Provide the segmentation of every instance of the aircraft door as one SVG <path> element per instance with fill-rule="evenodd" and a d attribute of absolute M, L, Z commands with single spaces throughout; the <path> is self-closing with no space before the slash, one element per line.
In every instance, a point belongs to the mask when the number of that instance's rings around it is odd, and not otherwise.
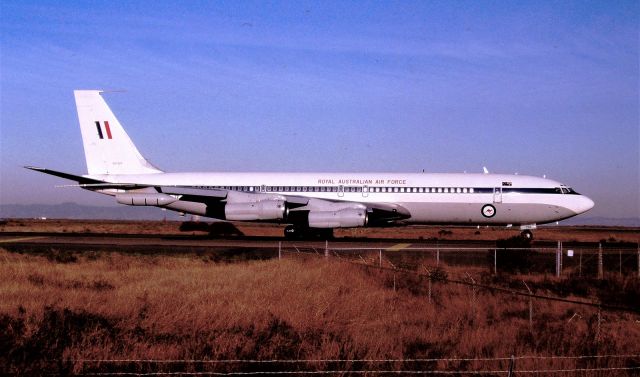
<path fill-rule="evenodd" d="M 496 203 L 502 203 L 502 187 L 495 187 L 494 190 L 494 195 L 493 202 Z"/>
<path fill-rule="evenodd" d="M 344 186 L 342 185 L 341 184 L 338 188 L 338 195 L 339 197 L 343 197 L 344 195 Z"/>

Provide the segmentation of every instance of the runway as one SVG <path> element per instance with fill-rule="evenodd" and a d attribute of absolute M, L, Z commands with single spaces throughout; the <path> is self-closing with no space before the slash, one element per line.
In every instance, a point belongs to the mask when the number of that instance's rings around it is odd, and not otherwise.
<path fill-rule="evenodd" d="M 280 248 L 291 249 L 299 248 L 323 250 L 328 247 L 335 249 L 379 249 L 387 251 L 398 251 L 406 249 L 440 247 L 456 247 L 491 248 L 496 244 L 492 242 L 437 242 L 397 240 L 365 240 L 361 239 L 355 240 L 345 238 L 328 240 L 288 240 L 275 237 L 257 237 L 215 238 L 199 235 L 145 235 L 111 234 L 45 233 L 34 232 L 30 233 L 12 232 L 0 233 L 0 247 L 33 249 L 48 248 L 70 248 L 74 250 L 89 249 L 119 251 L 172 251 L 176 252 L 185 251 L 210 250 L 232 248 L 261 249 L 276 249 Z"/>

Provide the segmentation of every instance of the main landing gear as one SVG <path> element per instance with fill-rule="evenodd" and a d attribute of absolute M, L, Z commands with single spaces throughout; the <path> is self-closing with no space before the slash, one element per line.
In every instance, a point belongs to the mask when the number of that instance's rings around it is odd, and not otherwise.
<path fill-rule="evenodd" d="M 284 230 L 284 237 L 288 239 L 331 239 L 333 238 L 333 229 L 329 228 L 328 229 L 320 228 L 309 228 L 293 225 L 287 225 Z"/>
<path fill-rule="evenodd" d="M 533 240 L 533 234 L 531 231 L 531 230 L 526 229 L 522 231 L 520 235 L 522 239 L 529 241 Z"/>

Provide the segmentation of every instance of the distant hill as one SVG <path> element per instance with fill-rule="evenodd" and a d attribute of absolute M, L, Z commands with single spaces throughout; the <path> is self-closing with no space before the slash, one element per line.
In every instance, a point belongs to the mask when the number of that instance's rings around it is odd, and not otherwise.
<path fill-rule="evenodd" d="M 583 217 L 577 216 L 560 222 L 560 225 L 592 225 L 613 226 L 636 227 L 640 227 L 640 217 L 632 218 L 618 218 L 596 217 Z"/>
<path fill-rule="evenodd" d="M 122 205 L 120 206 L 95 206 L 81 205 L 69 202 L 67 203 L 49 205 L 45 204 L 19 205 L 0 205 L 0 218 L 39 218 L 44 217 L 48 218 L 71 219 L 94 219 L 117 220 L 162 220 L 166 218 L 168 220 L 184 220 L 190 217 L 181 217 L 178 213 L 171 211 L 166 211 L 153 207 L 134 207 Z"/>
<path fill-rule="evenodd" d="M 191 217 L 181 217 L 178 213 L 171 211 L 164 211 L 158 208 L 152 207 L 110 206 L 95 206 L 81 205 L 71 202 L 59 204 L 49 205 L 43 204 L 21 205 L 0 205 L 0 218 L 38 218 L 42 217 L 68 219 L 95 219 L 118 220 L 164 220 L 162 219 L 183 221 Z M 640 227 L 640 217 L 632 218 L 583 217 L 579 216 L 560 222 L 560 225 L 591 225 L 614 226 Z"/>

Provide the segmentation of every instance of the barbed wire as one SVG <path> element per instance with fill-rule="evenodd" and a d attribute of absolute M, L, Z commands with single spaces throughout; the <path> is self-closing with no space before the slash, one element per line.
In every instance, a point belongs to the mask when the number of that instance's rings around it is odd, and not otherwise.
<path fill-rule="evenodd" d="M 306 359 L 268 359 L 264 360 L 250 359 L 223 359 L 219 360 L 205 359 L 69 359 L 73 362 L 84 362 L 88 363 L 93 362 L 113 363 L 138 362 L 167 363 L 319 363 L 342 362 L 362 363 L 363 362 L 375 363 L 392 362 L 432 362 L 436 361 L 457 362 L 482 361 L 502 361 L 515 360 L 536 359 L 540 360 L 551 359 L 591 359 L 614 358 L 636 358 L 640 359 L 640 354 L 610 354 L 608 355 L 579 355 L 581 356 L 530 355 L 506 357 L 484 358 L 427 358 L 405 359 Z"/>
<path fill-rule="evenodd" d="M 148 372 L 144 373 L 130 372 L 102 372 L 79 374 L 86 376 L 149 376 L 172 375 L 191 375 L 198 376 L 202 375 L 217 376 L 252 375 L 286 375 L 303 374 L 310 375 L 333 374 L 423 374 L 442 375 L 465 374 L 481 375 L 488 374 L 508 373 L 508 370 L 482 371 L 423 371 L 401 370 L 329 370 L 325 371 L 261 371 L 239 372 Z"/>
<path fill-rule="evenodd" d="M 327 370 L 325 371 L 274 371 L 220 372 L 118 372 L 106 372 L 84 373 L 78 375 L 91 376 L 168 376 L 172 375 L 213 376 L 255 375 L 273 375 L 277 374 L 284 375 L 292 375 L 297 374 L 310 375 L 333 374 L 394 374 L 451 375 L 455 374 L 472 375 L 499 374 L 508 374 L 510 370 L 463 371 L 465 370 L 442 371 L 434 370 Z M 600 372 L 609 371 L 627 371 L 640 370 L 640 366 L 634 367 L 610 367 L 588 368 L 554 369 L 526 370 L 514 370 L 513 372 L 522 374 L 555 373 Z"/>
<path fill-rule="evenodd" d="M 444 278 L 440 278 L 437 280 L 444 282 L 469 286 L 480 288 L 497 292 L 507 293 L 512 295 L 528 297 L 544 300 L 568 303 L 594 307 L 601 309 L 636 313 L 640 313 L 640 308 L 620 306 L 589 301 L 565 298 L 554 296 L 543 295 L 515 290 L 501 287 L 471 282 L 463 280 Z M 369 268 L 412 274 L 426 278 L 430 278 L 428 274 L 420 273 L 422 272 L 407 269 L 394 267 L 392 268 L 367 264 L 341 259 L 344 262 Z M 300 254 L 315 255 L 308 252 L 298 251 Z M 284 249 L 282 252 L 287 253 Z M 413 266 L 417 268 L 419 266 Z"/>
<path fill-rule="evenodd" d="M 420 247 L 411 246 L 398 249 L 402 251 L 423 251 L 451 253 L 457 252 L 478 251 L 521 251 L 547 253 L 556 253 L 559 249 L 556 247 L 499 247 L 495 246 L 477 247 L 467 247 L 463 246 L 459 247 L 446 246 L 440 247 L 433 246 L 429 247 Z M 606 255 L 612 255 L 623 251 L 625 255 L 635 256 L 637 252 L 637 247 L 604 248 L 600 251 L 596 246 L 595 248 L 575 247 L 564 247 L 562 251 L 571 250 L 581 252 L 587 256 L 597 255 L 600 252 Z M 379 247 L 331 247 L 328 249 L 343 252 L 364 252 L 391 251 L 393 252 L 398 250 L 390 249 L 394 246 L 383 246 Z M 293 244 L 293 247 L 299 247 Z M 304 248 L 304 246 L 298 246 Z"/>

